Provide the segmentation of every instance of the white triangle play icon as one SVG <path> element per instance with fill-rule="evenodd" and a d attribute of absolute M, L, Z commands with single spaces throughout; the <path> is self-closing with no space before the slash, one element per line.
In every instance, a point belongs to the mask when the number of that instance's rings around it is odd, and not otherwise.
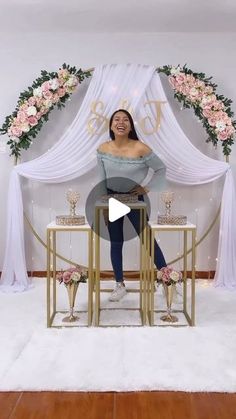
<path fill-rule="evenodd" d="M 109 201 L 109 221 L 112 222 L 116 221 L 117 220 L 127 214 L 131 211 L 130 207 L 113 198 L 110 198 Z"/>

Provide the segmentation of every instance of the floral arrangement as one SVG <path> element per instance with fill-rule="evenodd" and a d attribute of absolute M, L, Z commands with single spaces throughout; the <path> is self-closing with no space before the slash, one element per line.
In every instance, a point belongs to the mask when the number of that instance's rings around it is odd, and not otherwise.
<path fill-rule="evenodd" d="M 216 89 L 217 85 L 211 82 L 211 77 L 207 79 L 204 73 L 196 73 L 189 69 L 184 65 L 182 69 L 180 66 L 175 67 L 168 65 L 158 69 L 158 72 L 164 73 L 168 76 L 169 82 L 174 90 L 174 95 L 184 108 L 193 108 L 195 114 L 201 121 L 208 134 L 207 142 L 212 142 L 215 147 L 220 139 L 223 148 L 223 152 L 227 157 L 231 152 L 231 147 L 234 142 L 233 136 L 234 137 L 236 130 L 236 121 L 232 120 L 234 115 L 230 107 L 232 101 L 216 93 Z"/>
<path fill-rule="evenodd" d="M 56 278 L 59 282 L 61 284 L 62 282 L 66 286 L 70 285 L 74 283 L 86 282 L 87 277 L 87 273 L 79 266 L 75 267 L 77 268 L 70 268 L 64 271 L 62 269 L 58 274 L 57 272 Z"/>
<path fill-rule="evenodd" d="M 167 266 L 168 267 L 164 267 L 157 271 L 157 282 L 162 283 L 168 286 L 178 283 L 183 281 L 182 273 L 179 271 L 177 271 L 172 268 Z"/>
<path fill-rule="evenodd" d="M 6 117 L 5 121 L 0 129 L 0 135 L 8 134 L 9 138 L 7 143 L 10 147 L 10 155 L 14 155 L 16 159 L 21 156 L 21 149 L 28 149 L 32 142 L 42 127 L 44 122 L 48 120 L 48 115 L 55 106 L 60 109 L 65 106 L 65 103 L 76 88 L 85 78 L 90 76 L 91 72 L 83 72 L 80 68 L 78 71 L 75 67 L 71 67 L 64 63 L 58 72 L 53 72 L 41 71 L 41 77 L 37 78 L 29 89 L 21 93 L 15 110 L 12 114 Z"/>

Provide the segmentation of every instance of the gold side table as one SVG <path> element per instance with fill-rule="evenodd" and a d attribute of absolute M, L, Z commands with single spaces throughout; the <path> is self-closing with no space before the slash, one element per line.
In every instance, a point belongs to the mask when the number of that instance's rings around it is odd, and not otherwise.
<path fill-rule="evenodd" d="M 156 233 L 164 232 L 183 232 L 183 301 L 183 305 L 182 310 L 173 310 L 172 309 L 173 313 L 178 312 L 183 313 L 187 322 L 191 326 L 195 326 L 195 274 L 196 252 L 196 225 L 189 223 L 185 225 L 162 225 L 155 223 L 149 222 L 149 229 L 151 237 L 150 244 L 151 248 L 150 255 L 150 265 L 148 271 L 148 317 L 150 325 L 154 327 L 154 313 L 162 313 L 166 310 L 161 310 L 155 309 L 154 304 L 154 292 L 155 288 L 154 267 L 154 241 Z M 187 251 L 188 233 L 192 234 L 191 235 L 191 242 L 192 248 L 191 267 L 192 274 L 191 283 L 190 308 L 190 313 L 188 312 L 187 301 Z M 178 324 L 168 323 L 166 324 L 161 324 L 156 326 L 178 326 Z"/>
<path fill-rule="evenodd" d="M 56 240 L 58 232 L 77 232 L 75 233 L 86 232 L 88 235 L 88 277 L 87 281 L 88 285 L 88 307 L 87 311 L 88 315 L 88 319 L 87 323 L 90 327 L 92 322 L 93 308 L 93 240 L 93 232 L 91 228 L 88 224 L 72 226 L 65 226 L 57 225 L 54 221 L 47 225 L 47 327 L 63 327 L 61 326 L 53 326 L 53 321 L 57 313 L 63 313 L 68 311 L 58 311 L 57 308 L 56 276 Z M 79 327 L 73 323 L 66 327 Z M 78 312 L 83 312 L 79 311 L 75 310 Z"/>
<path fill-rule="evenodd" d="M 147 260 L 146 256 L 147 238 L 147 228 L 146 221 L 147 215 L 146 206 L 145 202 L 139 201 L 135 203 L 126 203 L 131 209 L 138 209 L 140 212 L 140 268 L 139 293 L 139 308 L 125 308 L 122 310 L 139 310 L 141 319 L 142 326 L 146 324 L 146 316 L 147 308 L 146 310 L 147 300 L 147 287 L 146 283 L 147 277 Z M 108 209 L 109 207 L 108 203 L 104 203 L 98 200 L 95 205 L 95 265 L 95 326 L 100 326 L 100 313 L 103 308 L 101 308 L 100 299 L 101 288 L 100 287 L 100 220 L 100 214 L 104 209 Z M 135 290 L 128 290 L 128 292 L 138 292 Z M 103 310 L 114 310 L 111 308 L 107 308 Z M 111 290 L 103 290 L 106 291 L 113 291 Z"/>

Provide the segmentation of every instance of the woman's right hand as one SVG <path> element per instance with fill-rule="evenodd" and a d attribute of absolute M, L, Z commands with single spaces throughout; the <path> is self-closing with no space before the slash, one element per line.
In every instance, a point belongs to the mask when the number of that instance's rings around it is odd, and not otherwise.
<path fill-rule="evenodd" d="M 108 209 L 103 209 L 103 214 L 104 220 L 106 227 L 108 224 L 109 218 Z"/>

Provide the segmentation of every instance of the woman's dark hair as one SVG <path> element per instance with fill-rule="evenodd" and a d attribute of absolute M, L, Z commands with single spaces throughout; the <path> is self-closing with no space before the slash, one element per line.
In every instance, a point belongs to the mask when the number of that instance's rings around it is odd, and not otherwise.
<path fill-rule="evenodd" d="M 117 114 L 115 113 L 121 112 L 125 113 L 129 119 L 130 125 L 131 125 L 131 129 L 128 135 L 128 138 L 135 140 L 139 140 L 135 129 L 133 120 L 131 115 L 127 110 L 123 109 L 117 109 L 112 115 L 109 122 L 109 129 L 110 137 L 113 141 L 115 138 L 115 137 L 114 133 L 111 128 L 112 123 L 115 115 Z"/>

